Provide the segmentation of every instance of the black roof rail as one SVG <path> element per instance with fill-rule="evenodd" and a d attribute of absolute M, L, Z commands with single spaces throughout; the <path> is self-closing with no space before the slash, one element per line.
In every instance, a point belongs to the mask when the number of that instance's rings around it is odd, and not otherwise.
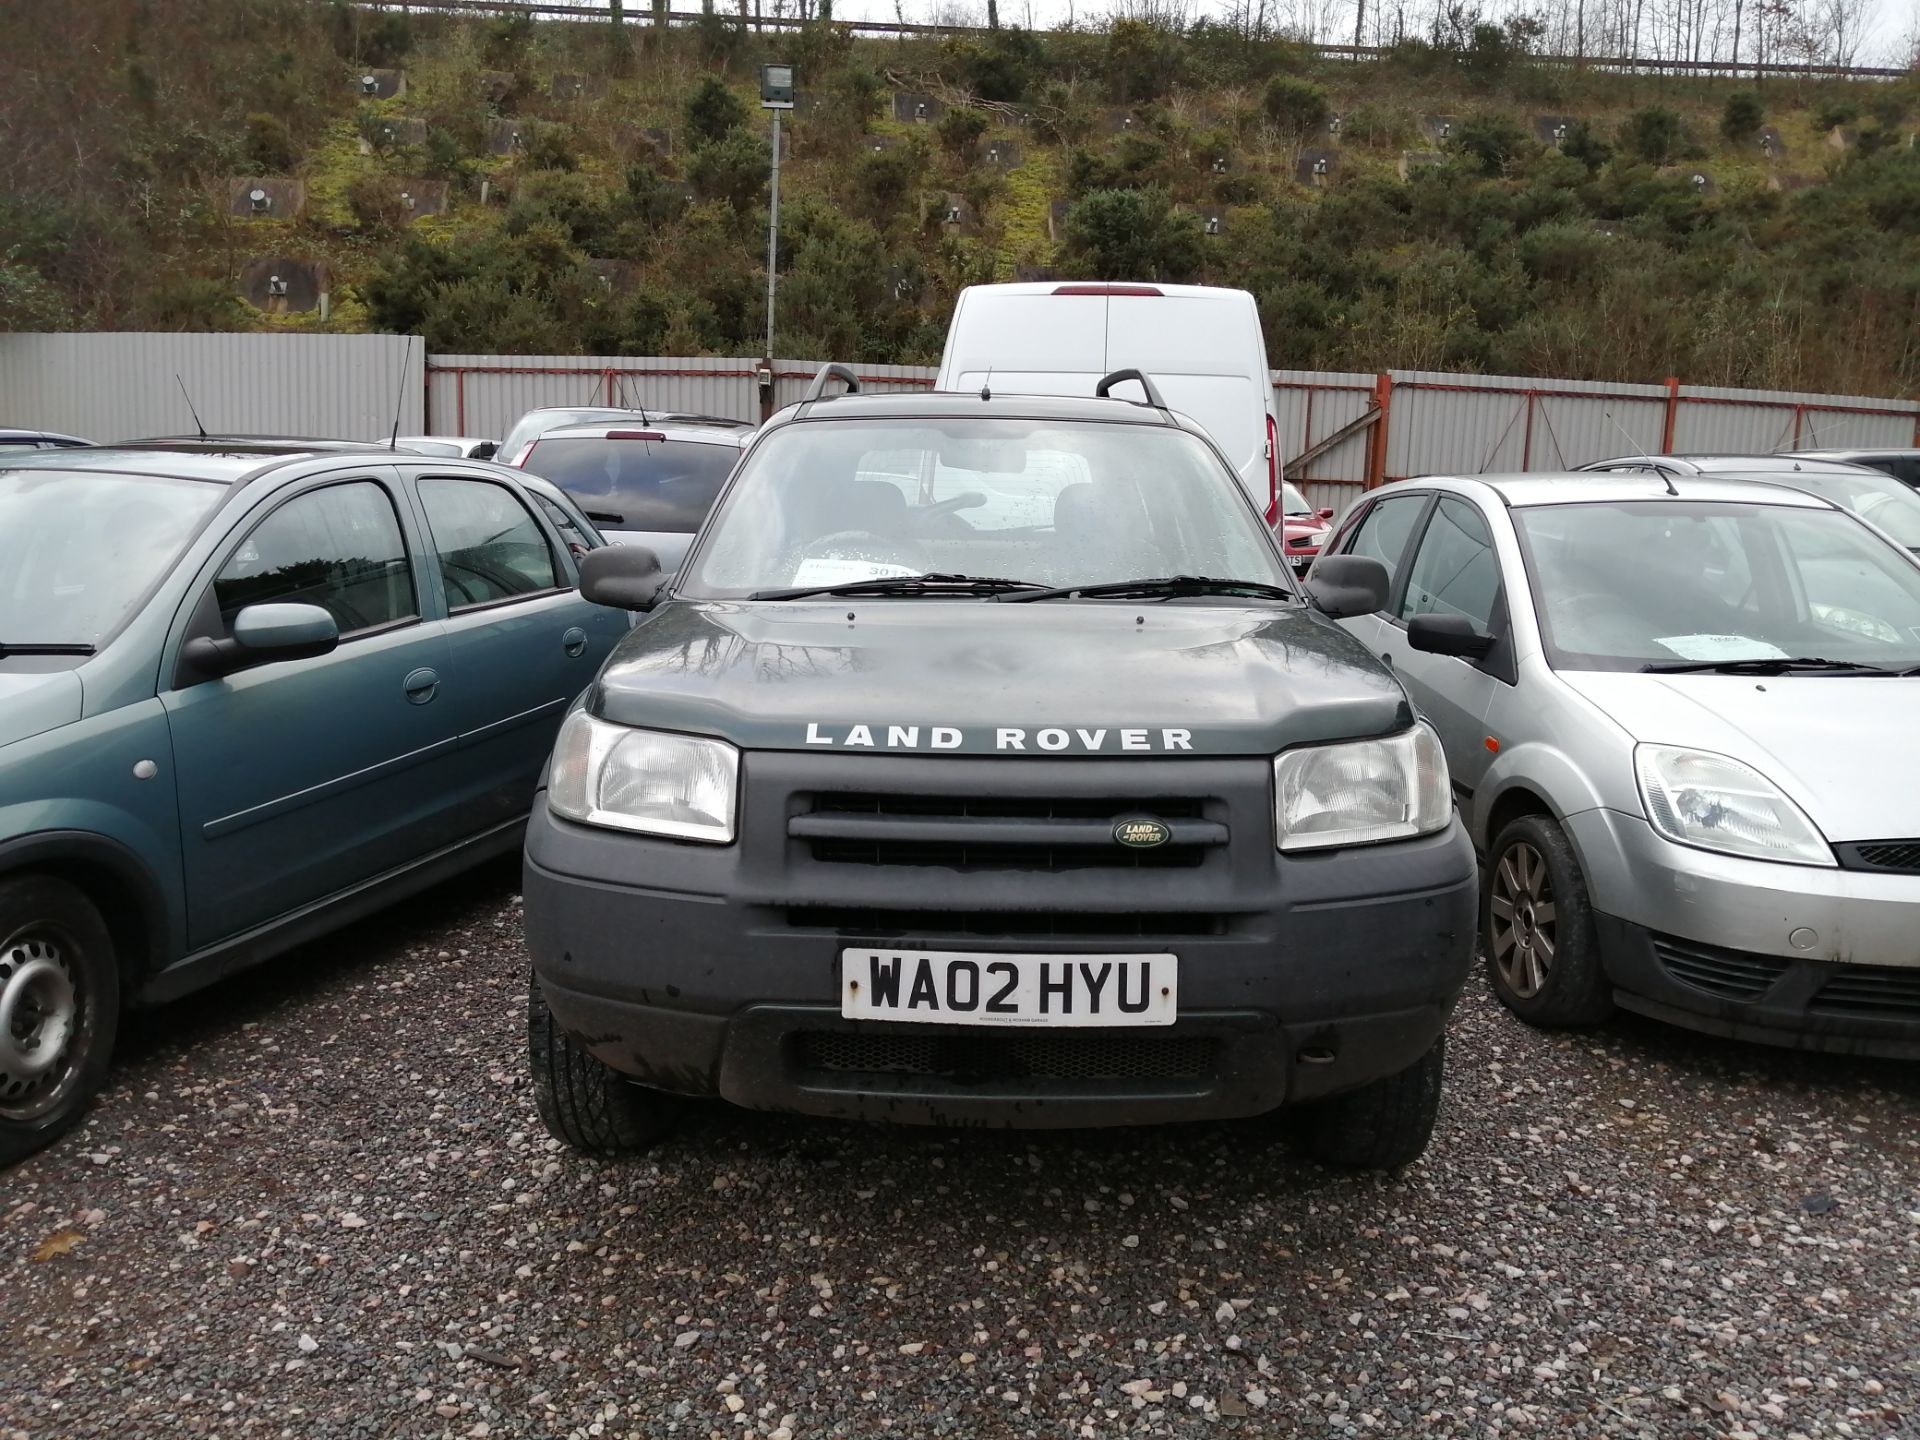
<path fill-rule="evenodd" d="M 1137 368 L 1126 368 L 1108 374 L 1097 383 L 1095 390 L 1096 398 L 1112 398 L 1110 392 L 1115 385 L 1129 381 L 1137 382 L 1144 391 L 1147 405 L 1163 410 L 1169 408 L 1157 387 L 1149 376 Z"/>
<path fill-rule="evenodd" d="M 829 362 L 821 367 L 804 394 L 802 404 L 824 399 L 828 381 L 837 378 L 844 382 L 847 394 L 859 393 L 861 387 L 859 377 L 849 366 L 836 362 Z"/>

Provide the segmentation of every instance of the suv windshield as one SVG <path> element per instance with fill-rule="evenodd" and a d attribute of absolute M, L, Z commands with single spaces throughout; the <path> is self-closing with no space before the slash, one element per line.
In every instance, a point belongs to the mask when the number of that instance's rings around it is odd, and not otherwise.
<path fill-rule="evenodd" d="M 1183 575 L 1223 577 L 1288 587 L 1287 574 L 1233 475 L 1202 442 L 1182 431 L 1140 425 L 1058 420 L 905 419 L 795 423 L 765 437 L 734 483 L 680 592 L 699 598 L 734 598 L 785 587 L 819 586 L 922 574 L 1007 577 L 1050 587 Z"/>
<path fill-rule="evenodd" d="M 551 481 L 569 494 L 600 525 L 616 531 L 692 533 L 700 526 L 741 453 L 737 444 L 668 439 L 594 438 L 545 438 L 536 443 L 521 467 Z"/>
<path fill-rule="evenodd" d="M 1668 500 L 1523 507 L 1512 511 L 1522 542 L 1545 649 L 1556 669 L 1632 670 L 1690 662 L 1729 662 L 1819 658 L 1900 670 L 1920 665 L 1920 566 L 1843 512 L 1765 504 Z"/>
<path fill-rule="evenodd" d="M 135 603 L 160 577 L 223 493 L 223 485 L 195 480 L 91 473 L 51 467 L 0 469 L 0 644 L 100 644 L 120 626 Z"/>

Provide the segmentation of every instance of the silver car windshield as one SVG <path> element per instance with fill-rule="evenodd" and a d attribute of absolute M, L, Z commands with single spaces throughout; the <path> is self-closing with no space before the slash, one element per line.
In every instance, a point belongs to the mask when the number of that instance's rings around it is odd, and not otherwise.
<path fill-rule="evenodd" d="M 1511 512 L 1521 539 L 1544 645 L 1555 669 L 1628 671 L 1693 663 L 1762 661 L 1809 657 L 1903 670 L 1920 664 L 1920 565 L 1843 512 L 1776 505 L 1673 500 L 1526 506 Z"/>
<path fill-rule="evenodd" d="M 224 486 L 206 481 L 78 472 L 62 467 L 0 468 L 0 644 L 100 644 L 122 625 L 132 607 L 161 576 L 224 492 Z"/>
<path fill-rule="evenodd" d="M 1287 587 L 1287 576 L 1232 472 L 1199 439 L 1177 430 L 1094 422 L 1007 419 L 942 421 L 901 419 L 796 424 L 769 435 L 742 465 L 679 592 L 697 598 L 734 598 L 787 587 L 822 586 L 925 574 L 1003 577 L 1050 587 L 1180 575 L 1223 577 Z"/>

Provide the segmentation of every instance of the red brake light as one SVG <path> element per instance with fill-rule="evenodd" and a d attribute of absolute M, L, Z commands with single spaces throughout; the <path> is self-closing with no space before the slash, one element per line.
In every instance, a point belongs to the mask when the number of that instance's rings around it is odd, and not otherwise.
<path fill-rule="evenodd" d="M 1148 285 L 1083 283 L 1059 285 L 1051 293 L 1055 296 L 1109 296 L 1160 297 L 1164 294 L 1158 287 Z"/>
<path fill-rule="evenodd" d="M 1266 421 L 1270 492 L 1270 500 L 1266 512 L 1267 522 L 1271 525 L 1278 521 L 1281 501 L 1281 475 L 1276 421 L 1270 412 Z"/>
<path fill-rule="evenodd" d="M 607 432 L 605 439 L 614 440 L 664 441 L 667 437 L 663 433 L 647 431 L 614 430 Z"/>

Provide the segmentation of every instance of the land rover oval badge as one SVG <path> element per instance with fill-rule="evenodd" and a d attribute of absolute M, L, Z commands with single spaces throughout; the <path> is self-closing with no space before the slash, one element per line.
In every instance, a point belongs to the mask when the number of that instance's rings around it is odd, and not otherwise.
<path fill-rule="evenodd" d="M 1165 844 L 1171 839 L 1171 832 L 1168 826 L 1158 820 L 1148 819 L 1129 819 L 1120 821 L 1114 826 L 1113 837 L 1116 843 L 1129 848 L 1142 849 L 1155 848 Z"/>

